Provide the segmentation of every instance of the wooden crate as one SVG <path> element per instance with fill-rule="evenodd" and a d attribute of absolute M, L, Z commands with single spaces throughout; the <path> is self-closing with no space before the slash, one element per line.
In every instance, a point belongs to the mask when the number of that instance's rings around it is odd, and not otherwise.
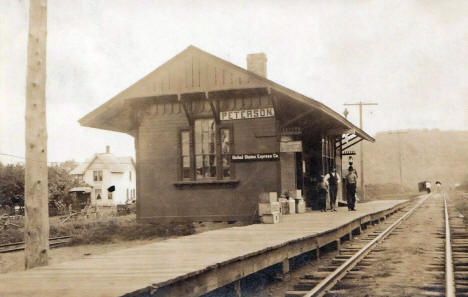
<path fill-rule="evenodd" d="M 260 203 L 258 204 L 259 208 L 259 215 L 261 216 L 267 214 L 271 214 L 275 212 L 280 212 L 280 203 L 278 202 L 272 202 L 268 203 Z"/>
<path fill-rule="evenodd" d="M 271 214 L 268 214 L 261 216 L 261 222 L 265 224 L 275 224 L 280 222 L 280 214 L 279 212 L 275 212 Z"/>

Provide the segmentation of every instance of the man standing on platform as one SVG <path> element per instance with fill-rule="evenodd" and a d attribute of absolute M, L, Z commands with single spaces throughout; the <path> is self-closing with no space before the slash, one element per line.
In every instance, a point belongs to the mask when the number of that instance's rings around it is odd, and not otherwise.
<path fill-rule="evenodd" d="M 328 185 L 326 181 L 324 176 L 322 175 L 320 178 L 320 182 L 318 186 L 318 190 L 319 202 L 320 211 L 325 212 L 326 212 L 327 208 L 326 207 L 326 200 L 328 192 Z"/>
<path fill-rule="evenodd" d="M 331 173 L 327 174 L 325 177 L 327 183 L 329 188 L 330 206 L 331 211 L 336 211 L 336 199 L 337 197 L 338 185 L 340 181 L 340 177 L 337 173 L 335 168 L 333 166 Z"/>
<path fill-rule="evenodd" d="M 347 175 L 346 176 L 347 199 L 348 210 L 353 211 L 355 211 L 355 197 L 356 191 L 357 173 L 355 169 L 351 166 L 349 166 Z"/>

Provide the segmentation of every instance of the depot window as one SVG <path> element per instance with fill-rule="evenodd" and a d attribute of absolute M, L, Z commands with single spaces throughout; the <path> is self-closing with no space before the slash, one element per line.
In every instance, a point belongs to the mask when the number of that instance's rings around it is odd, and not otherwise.
<path fill-rule="evenodd" d="M 231 166 L 232 143 L 232 127 L 216 124 L 215 120 L 211 118 L 206 118 L 202 119 L 195 119 L 192 126 L 180 130 L 180 148 L 181 180 L 207 180 L 228 179 L 233 177 Z"/>
<path fill-rule="evenodd" d="M 336 164 L 335 165 L 336 152 L 335 150 L 336 142 L 334 138 L 324 137 L 322 139 L 322 167 L 324 170 L 324 174 L 331 172 L 331 170 Z"/>

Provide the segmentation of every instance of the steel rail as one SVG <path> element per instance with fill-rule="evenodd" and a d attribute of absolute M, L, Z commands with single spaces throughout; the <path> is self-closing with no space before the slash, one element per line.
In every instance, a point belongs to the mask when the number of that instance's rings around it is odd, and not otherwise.
<path fill-rule="evenodd" d="M 395 222 L 362 248 L 355 254 L 336 269 L 320 282 L 311 290 L 302 297 L 319 297 L 324 295 L 326 291 L 330 289 L 348 272 L 363 258 L 370 252 L 375 245 L 387 237 L 391 232 L 395 228 L 404 220 L 410 216 L 427 198 L 432 195 L 428 194 L 423 198 L 412 208 Z"/>
<path fill-rule="evenodd" d="M 24 244 L 26 242 L 22 241 L 20 242 L 15 242 L 11 243 L 3 244 L 0 245 L 0 248 L 11 246 Z M 63 239 L 68 239 L 72 237 L 71 235 L 65 235 L 67 236 L 63 236 L 53 237 L 49 238 L 49 241 Z"/>
<path fill-rule="evenodd" d="M 446 199 L 444 194 L 444 200 L 445 222 L 445 276 L 446 284 L 445 282 L 446 297 L 455 297 L 455 284 L 454 277 L 453 260 L 452 256 L 451 237 L 449 219 L 447 203 Z"/>
<path fill-rule="evenodd" d="M 0 253 L 8 253 L 17 251 L 24 250 L 24 246 L 25 242 L 23 241 L 21 242 L 10 243 L 6 244 L 0 245 Z M 49 238 L 49 246 L 52 247 L 59 245 L 68 243 L 72 240 L 72 236 L 68 235 L 69 236 L 61 236 L 53 238 Z"/>

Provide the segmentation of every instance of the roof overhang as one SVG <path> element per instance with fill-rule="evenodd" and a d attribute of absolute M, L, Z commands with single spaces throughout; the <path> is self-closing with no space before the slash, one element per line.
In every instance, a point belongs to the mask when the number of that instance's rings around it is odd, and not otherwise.
<path fill-rule="evenodd" d="M 322 103 L 292 90 L 256 74 L 194 47 L 190 47 L 173 58 L 113 98 L 80 119 L 79 123 L 83 126 L 120 132 L 131 134 L 135 128 L 136 106 L 151 102 L 165 103 L 181 101 L 185 98 L 224 98 L 239 95 L 278 94 L 285 96 L 308 106 L 315 111 L 319 112 L 338 124 L 334 129 L 336 134 L 352 133 L 373 143 L 375 139 L 354 125 L 341 115 Z M 180 87 L 176 92 L 164 91 L 165 77 L 159 78 L 169 72 L 170 68 L 184 60 L 184 55 L 197 55 L 205 60 L 209 59 L 219 67 L 224 67 L 228 71 L 232 71 L 231 76 L 232 81 L 232 74 L 237 75 L 239 80 L 244 80 L 244 84 L 236 87 L 226 87 L 210 84 L 209 79 L 199 80 L 200 86 L 189 88 Z M 161 82 L 161 88 L 151 93 L 149 89 L 151 78 Z M 175 69 L 179 71 L 181 69 L 178 65 Z M 182 85 L 176 81 L 175 85 Z M 143 96 L 138 96 L 142 94 L 150 94 Z M 152 86 L 158 87 L 159 83 Z"/>
<path fill-rule="evenodd" d="M 134 124 L 131 122 L 133 115 L 132 113 L 138 104 L 165 103 L 177 102 L 181 100 L 210 98 L 226 98 L 238 96 L 248 96 L 265 95 L 269 93 L 286 96 L 305 104 L 315 111 L 322 113 L 328 118 L 338 123 L 341 127 L 328 131 L 327 134 L 333 134 L 337 135 L 342 134 L 353 134 L 371 142 L 375 142 L 374 138 L 350 122 L 338 113 L 320 102 L 283 87 L 273 86 L 273 87 L 237 89 L 216 90 L 203 93 L 186 93 L 123 99 L 119 104 L 109 101 L 78 121 L 83 126 L 119 132 L 128 133 L 134 128 Z M 307 115 L 306 111 L 303 115 Z"/>
<path fill-rule="evenodd" d="M 72 188 L 68 191 L 71 192 L 78 192 L 91 193 L 92 189 L 89 187 L 74 187 L 76 188 Z"/>
<path fill-rule="evenodd" d="M 357 127 L 345 118 L 324 104 L 320 102 L 301 94 L 286 88 L 280 85 L 276 84 L 271 90 L 272 94 L 277 93 L 285 95 L 302 103 L 310 107 L 315 110 L 317 110 L 341 125 L 341 129 L 339 128 L 335 128 L 327 132 L 331 135 L 348 134 L 354 134 L 362 138 L 371 142 L 375 142 L 375 139 L 368 134 L 364 131 Z M 303 113 L 306 114 L 307 110 Z"/>

